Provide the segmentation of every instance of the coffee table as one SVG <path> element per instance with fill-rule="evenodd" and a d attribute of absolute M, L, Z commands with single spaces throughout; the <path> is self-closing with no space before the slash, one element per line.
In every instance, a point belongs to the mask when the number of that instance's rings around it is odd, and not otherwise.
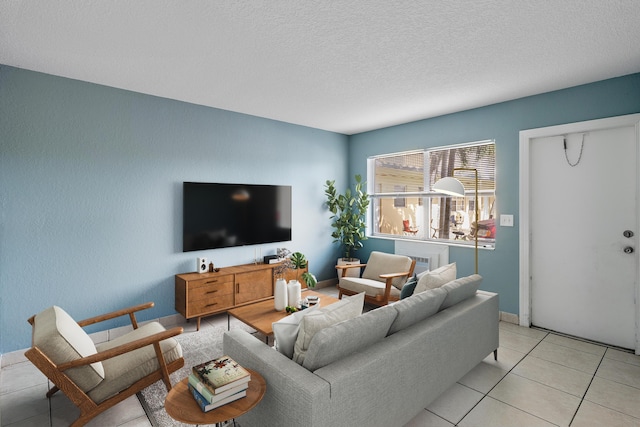
<path fill-rule="evenodd" d="M 255 371 L 247 368 L 251 375 L 251 379 L 249 385 L 246 396 L 235 401 L 224 405 L 207 412 L 203 412 L 188 388 L 188 378 L 184 379 L 175 385 L 169 392 L 165 400 L 165 410 L 171 417 L 180 422 L 190 424 L 219 424 L 234 419 L 247 412 L 257 405 L 263 397 L 266 390 L 266 383 L 263 377 Z"/>
<path fill-rule="evenodd" d="M 264 335 L 268 338 L 273 335 L 272 323 L 277 321 L 289 315 L 285 310 L 280 311 L 276 311 L 274 307 L 274 301 L 272 297 L 271 299 L 231 309 L 227 311 L 228 315 L 232 316 L 246 324 Z M 339 301 L 339 299 L 331 296 L 307 289 L 302 291 L 302 297 L 315 296 L 319 296 L 319 305 L 323 307 Z"/>

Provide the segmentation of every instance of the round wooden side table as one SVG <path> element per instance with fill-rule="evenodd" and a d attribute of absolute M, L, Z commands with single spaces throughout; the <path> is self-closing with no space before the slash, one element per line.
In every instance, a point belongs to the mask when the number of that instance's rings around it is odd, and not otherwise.
<path fill-rule="evenodd" d="M 184 379 L 172 387 L 165 400 L 165 409 L 168 414 L 177 421 L 189 424 L 219 424 L 234 419 L 247 412 L 257 405 L 261 400 L 266 390 L 266 383 L 264 379 L 260 374 L 253 370 L 247 369 L 251 373 L 251 378 L 246 396 L 235 401 L 214 409 L 204 413 L 193 397 L 188 387 L 188 378 Z"/>

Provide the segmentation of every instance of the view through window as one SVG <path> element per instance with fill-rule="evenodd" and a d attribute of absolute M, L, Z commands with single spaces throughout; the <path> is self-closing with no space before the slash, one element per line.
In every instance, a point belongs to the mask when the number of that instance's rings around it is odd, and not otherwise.
<path fill-rule="evenodd" d="M 368 163 L 369 191 L 372 201 L 372 225 L 373 235 L 408 238 L 422 240 L 454 241 L 461 244 L 474 241 L 476 232 L 482 244 L 489 245 L 495 243 L 495 142 L 490 140 L 444 147 L 383 155 L 370 158 Z M 441 177 L 453 176 L 463 183 L 466 197 L 445 197 L 432 193 L 433 186 Z M 478 172 L 478 218 L 476 218 L 475 199 L 476 184 L 474 168 Z M 462 167 L 466 170 L 455 170 Z"/>

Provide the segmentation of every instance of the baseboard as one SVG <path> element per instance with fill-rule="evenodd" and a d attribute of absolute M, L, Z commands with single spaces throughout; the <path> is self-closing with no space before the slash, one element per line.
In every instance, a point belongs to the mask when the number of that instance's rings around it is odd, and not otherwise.
<path fill-rule="evenodd" d="M 319 281 L 318 281 L 316 285 L 316 288 L 323 288 L 336 286 L 338 284 L 338 280 L 337 277 L 335 277 L 337 278 Z"/>
<path fill-rule="evenodd" d="M 519 325 L 519 316 L 515 314 L 501 311 L 499 313 L 499 317 L 500 321 L 505 321 L 503 322 L 512 323 L 518 325 Z"/>

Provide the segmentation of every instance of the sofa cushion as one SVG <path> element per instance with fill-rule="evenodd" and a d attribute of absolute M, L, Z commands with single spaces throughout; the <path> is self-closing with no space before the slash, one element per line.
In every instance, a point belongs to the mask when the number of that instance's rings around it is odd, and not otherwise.
<path fill-rule="evenodd" d="M 439 310 L 443 310 L 456 304 L 476 294 L 477 291 L 482 281 L 482 275 L 474 274 L 469 276 L 458 279 L 443 285 L 442 288 L 447 291 L 447 295 L 442 304 Z"/>
<path fill-rule="evenodd" d="M 413 293 L 418 293 L 423 292 L 429 289 L 433 289 L 441 286 L 451 281 L 456 279 L 456 262 L 438 268 L 432 271 L 427 272 L 420 277 Z"/>
<path fill-rule="evenodd" d="M 77 323 L 72 317 L 59 307 L 53 305 L 35 316 L 33 330 L 33 345 L 41 349 L 54 363 L 59 364 L 76 360 L 82 357 L 86 357 L 97 353 L 96 347 L 89 336 Z M 105 379 L 105 373 L 102 363 L 98 362 L 90 365 L 70 369 L 65 372 L 83 391 L 88 392 Z"/>
<path fill-rule="evenodd" d="M 296 312 L 277 321 L 272 324 L 276 347 L 277 350 L 291 359 L 293 356 L 295 343 L 298 335 L 300 323 L 303 317 L 317 310 L 320 306 L 317 304 L 304 310 Z"/>
<path fill-rule="evenodd" d="M 392 305 L 398 314 L 389 331 L 389 335 L 394 333 L 418 322 L 438 312 L 439 309 L 447 295 L 447 291 L 442 288 L 434 288 L 421 293 L 417 293 Z"/>
<path fill-rule="evenodd" d="M 346 297 L 335 303 L 319 309 L 302 318 L 298 335 L 294 347 L 294 351 L 293 360 L 302 365 L 311 341 L 314 335 L 321 330 L 342 321 L 350 319 L 360 315 L 364 305 L 364 292 L 350 297 Z"/>
<path fill-rule="evenodd" d="M 365 268 L 362 274 L 362 278 L 367 279 L 374 280 L 385 283 L 386 279 L 379 278 L 381 274 L 386 274 L 407 272 L 411 269 L 412 259 L 408 256 L 372 251 L 370 255 Z M 399 291 L 407 280 L 406 276 L 394 278 L 392 283 Z"/>
<path fill-rule="evenodd" d="M 316 333 L 310 343 L 302 366 L 313 371 L 362 350 L 367 348 L 385 337 L 397 314 L 392 306 L 384 306 L 351 319 L 340 322 Z"/>
<path fill-rule="evenodd" d="M 407 281 L 402 288 L 400 295 L 400 299 L 404 299 L 412 295 L 413 295 L 416 286 L 418 281 L 418 279 L 415 275 Z"/>
<path fill-rule="evenodd" d="M 92 400 L 98 403 L 119 392 L 135 382 L 160 368 L 153 345 L 149 345 L 142 348 L 108 359 L 103 362 L 105 373 L 105 380 L 88 393 Z M 149 322 L 130 332 L 113 340 L 96 345 L 98 351 L 104 351 L 132 341 L 165 331 L 164 327 L 157 322 Z M 182 357 L 182 350 L 180 344 L 173 338 L 169 338 L 160 342 L 160 346 L 166 363 L 168 364 Z"/>

